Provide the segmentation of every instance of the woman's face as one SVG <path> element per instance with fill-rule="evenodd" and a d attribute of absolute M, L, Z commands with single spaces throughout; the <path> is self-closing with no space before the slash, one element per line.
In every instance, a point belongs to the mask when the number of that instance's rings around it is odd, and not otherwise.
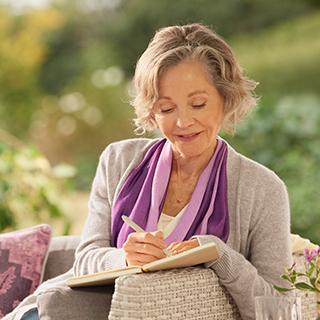
<path fill-rule="evenodd" d="M 204 68 L 200 63 L 192 61 L 183 61 L 177 65 L 170 68 L 163 73 L 159 80 L 159 98 L 155 104 L 153 110 L 154 119 L 158 127 L 164 136 L 171 142 L 174 153 L 176 157 L 190 158 L 213 153 L 216 145 L 216 137 L 221 127 L 223 116 L 223 99 L 216 88 L 210 81 Z"/>

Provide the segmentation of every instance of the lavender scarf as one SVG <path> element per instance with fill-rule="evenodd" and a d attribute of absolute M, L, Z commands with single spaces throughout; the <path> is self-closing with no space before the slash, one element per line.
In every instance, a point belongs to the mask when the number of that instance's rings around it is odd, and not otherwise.
<path fill-rule="evenodd" d="M 151 147 L 145 155 L 142 161 L 127 177 L 114 203 L 112 211 L 112 245 L 121 249 L 129 234 L 134 231 L 122 221 L 121 217 L 123 214 L 128 216 L 146 231 L 156 231 L 159 218 L 163 208 L 171 171 L 172 161 L 172 152 L 170 144 L 166 139 L 162 139 Z M 227 175 L 226 171 L 227 151 L 227 145 L 223 140 L 218 139 L 217 147 L 213 156 L 199 178 L 197 184 L 190 201 L 184 213 L 175 229 L 168 236 L 165 240 L 167 244 L 174 242 L 178 242 L 189 239 L 194 235 L 212 234 L 226 242 L 229 234 L 229 220 L 227 200 Z"/>

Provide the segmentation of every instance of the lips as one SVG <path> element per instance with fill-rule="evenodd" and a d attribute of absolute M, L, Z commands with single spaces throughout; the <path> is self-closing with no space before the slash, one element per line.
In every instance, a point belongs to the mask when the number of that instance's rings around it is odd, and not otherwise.
<path fill-rule="evenodd" d="M 178 140 L 187 141 L 191 141 L 196 138 L 198 137 L 198 135 L 202 132 L 197 132 L 197 133 L 181 134 L 177 134 L 175 135 Z"/>

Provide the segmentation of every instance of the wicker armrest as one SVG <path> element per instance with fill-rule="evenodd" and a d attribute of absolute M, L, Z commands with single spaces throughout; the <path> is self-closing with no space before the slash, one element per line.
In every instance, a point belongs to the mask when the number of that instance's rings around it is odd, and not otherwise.
<path fill-rule="evenodd" d="M 237 308 L 229 294 L 219 285 L 218 278 L 212 270 L 201 267 L 193 267 L 189 268 L 177 269 L 121 277 L 116 280 L 115 286 L 115 290 L 112 301 L 111 310 L 109 314 L 109 320 L 123 319 L 134 320 L 140 319 L 147 320 L 156 319 L 161 320 L 170 319 L 197 320 L 195 319 L 210 320 L 217 319 L 221 320 L 228 319 L 240 319 Z"/>
<path fill-rule="evenodd" d="M 229 293 L 219 284 L 218 278 L 212 270 L 201 267 L 192 267 L 126 276 L 121 277 L 116 280 L 115 289 L 112 300 L 111 308 L 108 320 L 116 320 L 120 319 L 135 320 L 141 319 L 146 320 L 150 320 L 154 319 L 161 320 L 173 319 L 194 320 L 209 320 L 241 319 L 237 308 Z M 302 313 L 303 319 L 307 320 L 316 319 L 317 313 L 316 294 L 307 292 L 296 291 L 296 295 L 301 297 L 302 305 Z M 299 269 L 303 268 L 303 256 L 294 255 L 294 259 Z"/>

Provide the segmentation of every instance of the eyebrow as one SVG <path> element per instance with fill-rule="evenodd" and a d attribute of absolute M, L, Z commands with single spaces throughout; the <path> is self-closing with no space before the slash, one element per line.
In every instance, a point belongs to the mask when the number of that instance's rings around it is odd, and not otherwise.
<path fill-rule="evenodd" d="M 204 94 L 202 93 L 208 94 L 207 91 L 203 90 L 196 90 L 196 91 L 189 93 L 187 97 L 189 97 L 193 96 L 197 94 Z M 170 97 L 164 96 L 163 97 L 159 97 L 159 101 L 161 99 L 171 99 Z"/>

